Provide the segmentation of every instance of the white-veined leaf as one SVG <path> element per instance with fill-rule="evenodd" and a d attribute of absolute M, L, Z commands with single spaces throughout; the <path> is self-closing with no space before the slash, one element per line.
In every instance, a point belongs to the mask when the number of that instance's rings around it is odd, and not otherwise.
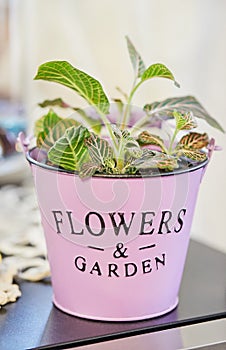
<path fill-rule="evenodd" d="M 56 165 L 68 170 L 78 170 L 82 163 L 88 159 L 88 152 L 87 148 L 84 143 L 85 138 L 89 137 L 90 133 L 89 133 L 88 129 L 81 126 L 76 127 L 72 127 L 66 130 L 63 136 L 56 141 L 54 145 L 50 149 L 48 153 L 48 157 L 51 162 Z"/>
<path fill-rule="evenodd" d="M 129 155 L 135 158 L 141 157 L 142 151 L 139 144 L 137 140 L 131 136 L 129 131 L 127 129 L 121 130 L 116 126 L 114 125 L 112 125 L 112 129 L 115 135 L 118 142 L 121 146 L 121 153 L 125 155 L 126 155 L 127 151 Z"/>
<path fill-rule="evenodd" d="M 79 124 L 74 119 L 68 118 L 62 118 L 57 115 L 53 110 L 50 110 L 47 115 L 44 116 L 44 118 L 41 118 L 40 126 L 41 128 L 41 121 L 42 123 L 42 130 L 38 133 L 36 141 L 38 147 L 47 150 L 52 147 L 57 140 L 65 133 L 66 129 L 70 128 L 72 126 L 78 126 Z"/>
<path fill-rule="evenodd" d="M 35 123 L 35 128 L 34 133 L 36 136 L 41 132 L 45 132 L 47 133 L 49 129 L 53 128 L 62 118 L 57 115 L 52 109 L 50 109 L 47 114 L 39 118 Z"/>
<path fill-rule="evenodd" d="M 204 108 L 198 101 L 195 97 L 191 96 L 181 96 L 183 97 L 169 98 L 159 102 L 154 102 L 150 104 L 146 104 L 143 109 L 151 116 L 155 114 L 162 116 L 167 116 L 172 117 L 172 113 L 176 110 L 180 111 L 181 113 L 192 112 L 194 117 L 204 119 L 208 124 L 217 129 L 223 132 L 225 131 L 220 124 L 212 117 L 209 114 Z"/>
<path fill-rule="evenodd" d="M 82 164 L 80 169 L 79 172 L 79 177 L 84 178 L 88 178 L 92 176 L 97 172 L 95 171 L 101 171 L 102 169 L 102 167 L 94 162 L 90 161 Z"/>
<path fill-rule="evenodd" d="M 105 166 L 105 159 L 112 158 L 113 156 L 113 151 L 111 147 L 107 141 L 103 139 L 92 133 L 85 141 L 85 145 L 87 146 L 89 153 L 90 156 L 92 160 L 96 165 L 100 165 Z"/>
<path fill-rule="evenodd" d="M 101 85 L 97 80 L 86 73 L 74 67 L 66 61 L 52 61 L 42 64 L 39 68 L 37 74 L 34 79 L 37 80 L 43 80 L 55 82 L 61 84 L 74 90 L 90 104 L 98 108 L 101 112 L 105 114 L 109 113 L 109 102 L 107 97 L 105 94 Z"/>

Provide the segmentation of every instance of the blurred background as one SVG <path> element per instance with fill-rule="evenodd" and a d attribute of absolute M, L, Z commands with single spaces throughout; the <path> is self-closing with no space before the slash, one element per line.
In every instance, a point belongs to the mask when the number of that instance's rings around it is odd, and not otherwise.
<path fill-rule="evenodd" d="M 8 186 L 19 183 L 29 176 L 29 169 L 22 155 L 15 155 L 12 149 L 18 130 L 26 130 L 32 132 L 31 125 L 41 112 L 36 104 L 46 99 L 60 97 L 76 106 L 83 106 L 83 102 L 73 92 L 56 85 L 32 80 L 39 64 L 49 60 L 66 60 L 95 77 L 101 82 L 110 97 L 116 98 L 120 96 L 115 87 L 119 86 L 126 91 L 130 89 L 133 78 L 133 74 L 126 46 L 125 35 L 129 36 L 147 65 L 158 62 L 165 63 L 174 74 L 181 87 L 177 88 L 169 81 L 161 79 L 146 83 L 135 96 L 134 103 L 138 105 L 175 96 L 194 95 L 205 107 L 210 114 L 226 129 L 226 118 L 224 109 L 226 100 L 226 19 L 226 0 L 191 0 L 187 1 L 175 0 L 111 0 L 0 0 L 0 131 L 1 135 L 0 160 L 0 187 Z M 208 245 L 226 252 L 225 218 L 226 208 L 226 161 L 226 135 L 210 128 L 205 123 L 201 125 L 212 136 L 216 138 L 218 144 L 224 149 L 220 152 L 215 152 L 201 186 L 192 231 L 192 237 Z M 4 191 L 0 189 L 0 208 L 6 207 Z M 5 212 L 0 217 L 4 221 Z M 10 202 L 15 200 L 9 197 Z"/>

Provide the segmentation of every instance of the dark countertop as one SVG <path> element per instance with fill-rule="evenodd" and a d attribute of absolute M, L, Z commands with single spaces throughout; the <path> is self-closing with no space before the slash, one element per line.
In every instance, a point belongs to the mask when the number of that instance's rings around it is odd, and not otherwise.
<path fill-rule="evenodd" d="M 57 309 L 51 302 L 52 290 L 50 282 L 36 283 L 19 282 L 22 293 L 22 297 L 15 303 L 9 304 L 0 310 L 0 350 L 48 349 L 59 349 L 73 347 L 114 339 L 163 330 L 191 324 L 203 322 L 226 317 L 226 255 L 197 242 L 191 241 L 179 296 L 179 304 L 177 308 L 171 312 L 163 316 L 156 318 L 142 321 L 132 322 L 108 322 L 92 321 L 68 315 Z"/>

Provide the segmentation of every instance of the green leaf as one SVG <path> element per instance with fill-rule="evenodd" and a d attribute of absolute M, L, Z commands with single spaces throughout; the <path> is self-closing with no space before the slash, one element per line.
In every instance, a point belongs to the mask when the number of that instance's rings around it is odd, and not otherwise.
<path fill-rule="evenodd" d="M 194 132 L 190 132 L 189 134 L 183 136 L 179 142 L 178 143 L 177 147 L 178 149 L 180 148 L 197 150 L 201 149 L 205 147 L 209 144 L 209 139 L 207 134 L 205 133 L 202 134 Z"/>
<path fill-rule="evenodd" d="M 45 131 L 45 133 L 49 133 L 47 132 L 54 127 L 58 122 L 62 120 L 62 118 L 57 115 L 52 109 L 50 109 L 47 114 L 38 119 L 35 124 L 35 135 L 37 135 L 41 132 Z"/>
<path fill-rule="evenodd" d="M 57 140 L 63 135 L 66 130 L 72 126 L 78 126 L 78 124 L 74 119 L 66 118 L 61 118 L 52 110 L 50 110 L 47 115 L 44 116 L 42 123 L 42 128 L 43 130 L 39 132 L 36 142 L 38 147 L 42 148 L 47 150 L 52 147 Z"/>
<path fill-rule="evenodd" d="M 57 125 L 58 122 L 62 120 L 62 118 L 57 115 L 51 108 L 48 113 L 45 117 L 43 121 L 43 131 L 47 132 L 46 133 Z"/>
<path fill-rule="evenodd" d="M 74 67 L 66 61 L 51 61 L 43 64 L 39 67 L 37 74 L 34 79 L 37 80 L 43 80 L 55 82 L 61 84 L 74 90 L 90 104 L 94 106 L 100 111 L 104 114 L 109 114 L 109 102 L 107 96 L 106 96 L 100 83 L 95 79 L 89 75 L 82 71 Z"/>
<path fill-rule="evenodd" d="M 51 162 L 56 165 L 68 170 L 78 170 L 83 162 L 87 161 L 88 157 L 88 151 L 84 143 L 85 139 L 90 136 L 89 130 L 81 125 L 77 127 L 74 126 L 66 130 L 63 136 L 56 141 L 56 142 L 50 149 L 48 153 L 48 157 Z"/>
<path fill-rule="evenodd" d="M 176 122 L 176 129 L 179 130 L 189 130 L 197 127 L 197 124 L 193 117 L 193 114 L 190 112 L 185 113 L 183 114 L 179 112 L 175 111 L 173 113 L 173 117 L 175 118 Z"/>
<path fill-rule="evenodd" d="M 146 68 L 145 67 L 144 63 L 140 55 L 135 48 L 130 39 L 129 39 L 127 35 L 126 38 L 128 50 L 132 64 L 135 73 L 135 77 L 137 78 L 141 77 L 143 73 L 144 73 Z"/>
<path fill-rule="evenodd" d="M 37 137 L 36 142 L 38 147 L 40 148 L 49 149 L 52 145 L 55 142 L 52 142 L 51 137 L 52 136 L 48 137 L 50 130 L 54 128 L 58 122 L 62 120 L 62 118 L 57 115 L 51 108 L 48 113 L 42 117 L 36 122 L 35 129 L 35 134 L 37 134 Z"/>
<path fill-rule="evenodd" d="M 42 132 L 44 127 L 43 128 L 43 123 L 45 116 L 45 115 L 39 118 L 39 119 L 35 121 L 34 131 L 34 135 L 37 137 L 40 132 Z"/>
<path fill-rule="evenodd" d="M 139 144 L 144 145 L 155 145 L 161 148 L 161 150 L 165 153 L 166 153 L 166 149 L 164 143 L 164 142 L 159 136 L 152 134 L 147 131 L 144 131 L 138 135 L 138 139 L 137 139 Z"/>
<path fill-rule="evenodd" d="M 147 111 L 150 116 L 154 114 L 161 116 L 168 116 L 172 117 L 172 113 L 176 110 L 180 111 L 182 113 L 190 112 L 191 111 L 196 118 L 200 118 L 206 121 L 210 125 L 215 128 L 223 132 L 225 132 L 221 125 L 212 117 L 208 113 L 195 97 L 191 96 L 182 96 L 184 97 L 169 98 L 159 102 L 154 102 L 150 104 L 146 104 L 144 107 L 144 110 Z"/>
<path fill-rule="evenodd" d="M 63 108 L 70 108 L 70 106 L 61 99 L 63 98 L 55 98 L 57 99 L 49 100 L 44 100 L 43 102 L 38 104 L 41 108 L 51 107 L 55 106 Z"/>
<path fill-rule="evenodd" d="M 44 132 L 40 132 L 37 138 L 37 145 L 39 148 L 43 148 L 47 150 L 54 145 L 55 142 L 65 133 L 66 129 L 70 128 L 72 126 L 78 126 L 79 124 L 73 119 L 66 118 L 61 120 L 53 127 L 54 128 L 48 130 L 48 132 L 42 131 Z"/>
<path fill-rule="evenodd" d="M 176 82 L 174 77 L 170 70 L 164 65 L 160 63 L 158 63 L 150 66 L 144 71 L 141 77 L 141 81 L 144 81 L 155 77 L 159 77 L 168 79 L 173 80 L 176 86 L 179 87 L 179 84 Z"/>
<path fill-rule="evenodd" d="M 91 136 L 85 140 L 85 144 L 88 148 L 89 154 L 92 160 L 96 165 L 100 165 L 105 166 L 105 160 L 113 157 L 113 151 L 109 144 L 106 140 L 102 139 L 93 133 L 89 135 Z"/>
<path fill-rule="evenodd" d="M 77 112 L 86 126 L 90 128 L 92 128 L 92 130 L 98 134 L 100 133 L 102 127 L 102 123 L 100 119 L 95 119 L 87 115 L 87 114 L 83 109 L 75 107 L 72 106 L 63 101 L 62 98 L 55 98 L 57 99 L 49 100 L 45 100 L 44 102 L 40 103 L 39 102 L 39 106 L 43 108 L 52 106 L 63 108 L 68 108 Z"/>

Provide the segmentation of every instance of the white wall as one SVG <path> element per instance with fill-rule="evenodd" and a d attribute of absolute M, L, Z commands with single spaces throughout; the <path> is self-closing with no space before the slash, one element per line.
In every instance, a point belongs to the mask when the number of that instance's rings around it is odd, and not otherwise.
<path fill-rule="evenodd" d="M 147 64 L 158 62 L 165 63 L 174 73 L 181 86 L 180 91 L 169 81 L 154 81 L 147 83 L 136 96 L 135 103 L 140 104 L 179 95 L 195 95 L 206 108 L 222 125 L 226 129 L 225 103 L 226 85 L 226 19 L 226 0 L 191 0 L 187 1 L 179 0 L 111 0 L 15 0 L 14 4 L 19 14 L 19 20 L 15 24 L 14 36 L 19 44 L 20 56 L 18 60 L 19 71 L 12 73 L 18 76 L 12 84 L 14 93 L 22 96 L 27 104 L 31 120 L 37 115 L 35 103 L 44 99 L 62 96 L 77 105 L 82 101 L 73 94 L 61 87 L 42 82 L 33 82 L 32 79 L 39 64 L 45 61 L 55 59 L 65 59 L 99 79 L 110 96 L 115 97 L 119 95 L 114 88 L 117 84 L 127 91 L 132 83 L 132 72 L 126 48 L 124 36 L 128 34 Z M 209 128 L 208 133 L 217 139 L 217 143 L 223 147 L 223 151 L 215 153 L 202 184 L 192 230 L 192 236 L 226 252 L 226 231 L 224 226 L 226 211 L 226 164 L 225 160 L 226 144 L 226 136 Z"/>

